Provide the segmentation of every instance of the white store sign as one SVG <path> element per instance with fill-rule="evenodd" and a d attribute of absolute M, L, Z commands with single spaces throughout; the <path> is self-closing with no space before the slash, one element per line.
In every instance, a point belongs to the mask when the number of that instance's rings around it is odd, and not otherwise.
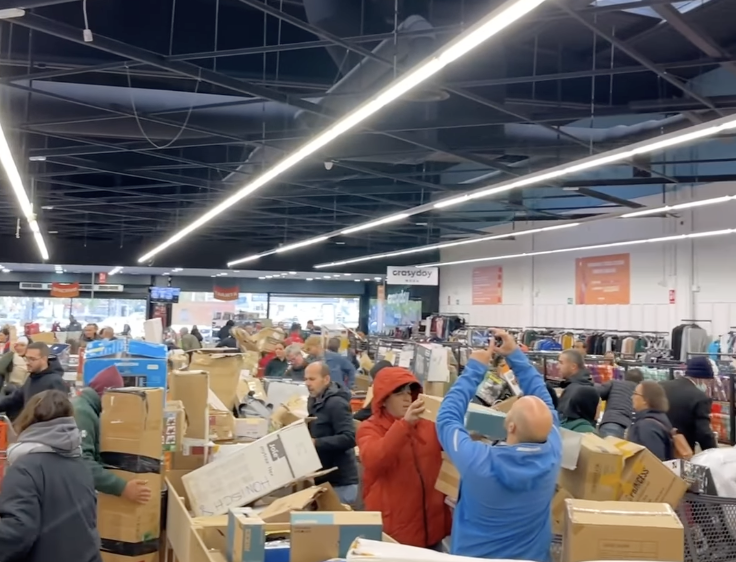
<path fill-rule="evenodd" d="M 439 275 L 438 268 L 415 268 L 407 265 L 403 267 L 387 267 L 386 283 L 389 285 L 423 285 L 434 286 L 438 285 Z"/>

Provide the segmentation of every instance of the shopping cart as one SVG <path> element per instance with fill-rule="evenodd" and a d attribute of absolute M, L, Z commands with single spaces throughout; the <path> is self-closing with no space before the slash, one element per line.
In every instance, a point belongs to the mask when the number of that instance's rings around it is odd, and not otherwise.
<path fill-rule="evenodd" d="M 688 493 L 678 507 L 677 511 L 685 530 L 685 562 L 731 562 L 736 560 L 736 498 L 726 498 Z"/>

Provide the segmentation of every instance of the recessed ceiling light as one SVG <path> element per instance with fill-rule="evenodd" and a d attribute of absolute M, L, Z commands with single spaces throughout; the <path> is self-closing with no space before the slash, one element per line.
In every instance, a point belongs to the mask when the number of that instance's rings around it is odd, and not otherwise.
<path fill-rule="evenodd" d="M 361 282 L 360 279 L 356 279 L 353 281 L 357 282 Z"/>
<path fill-rule="evenodd" d="M 289 275 L 295 275 L 298 273 L 296 272 L 291 271 L 290 273 L 289 271 Z"/>
<path fill-rule="evenodd" d="M 161 275 L 165 276 L 169 276 L 172 274 L 169 272 L 165 272 Z"/>
<path fill-rule="evenodd" d="M 377 281 L 381 281 L 383 279 L 380 277 L 375 277 L 374 279 Z"/>
<path fill-rule="evenodd" d="M 370 278 L 366 278 L 364 279 L 362 280 L 366 282 L 370 281 Z"/>
<path fill-rule="evenodd" d="M 266 279 L 271 279 L 274 277 L 270 275 L 268 275 L 267 274 Z"/>
<path fill-rule="evenodd" d="M 332 277 L 328 275 L 326 275 L 322 277 L 325 279 L 329 279 Z"/>
<path fill-rule="evenodd" d="M 214 278 L 218 276 L 215 275 L 211 275 L 210 277 Z"/>
<path fill-rule="evenodd" d="M 261 280 L 266 279 L 266 278 L 265 276 L 261 276 L 257 278 Z"/>
<path fill-rule="evenodd" d="M 48 231 L 48 234 L 58 234 L 58 231 L 54 231 L 56 230 L 52 231 Z"/>
<path fill-rule="evenodd" d="M 305 280 L 309 281 L 313 281 L 313 278 L 308 278 Z"/>
<path fill-rule="evenodd" d="M 426 222 L 416 222 L 415 225 L 420 226 L 426 226 L 429 224 Z"/>
<path fill-rule="evenodd" d="M 337 245 L 345 245 L 345 242 L 343 241 L 339 241 L 334 243 Z"/>
<path fill-rule="evenodd" d="M 350 273 L 344 273 L 343 275 L 347 277 L 350 276 L 352 276 L 352 274 Z"/>

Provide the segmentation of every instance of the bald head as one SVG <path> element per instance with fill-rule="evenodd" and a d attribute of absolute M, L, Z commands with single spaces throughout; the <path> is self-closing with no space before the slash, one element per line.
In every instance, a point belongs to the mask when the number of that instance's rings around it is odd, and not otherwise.
<path fill-rule="evenodd" d="M 516 401 L 508 413 L 505 424 L 507 432 L 507 443 L 511 445 L 519 443 L 541 443 L 546 441 L 553 426 L 552 414 L 547 405 L 540 398 L 533 396 L 525 396 Z"/>

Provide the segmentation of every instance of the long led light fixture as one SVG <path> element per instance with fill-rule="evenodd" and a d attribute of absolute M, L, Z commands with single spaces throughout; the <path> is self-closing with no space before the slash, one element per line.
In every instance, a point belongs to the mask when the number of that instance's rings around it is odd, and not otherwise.
<path fill-rule="evenodd" d="M 32 233 L 43 262 L 49 259 L 49 254 L 42 234 L 34 212 L 32 204 L 24 187 L 18 170 L 13 159 L 11 151 L 2 127 L 0 127 L 0 161 L 5 171 L 7 177 L 30 229 Z"/>
<path fill-rule="evenodd" d="M 451 242 L 433 244 L 404 250 L 371 255 L 358 258 L 316 265 L 313 267 L 317 269 L 346 265 L 361 262 L 394 257 L 465 245 L 495 240 L 499 240 L 513 238 L 525 235 L 569 228 L 579 226 L 579 222 L 565 224 L 495 235 L 491 235 Z"/>
<path fill-rule="evenodd" d="M 410 216 L 463 203 L 471 200 L 483 198 L 499 193 L 519 188 L 543 183 L 582 171 L 620 162 L 641 154 L 650 153 L 702 139 L 736 128 L 736 116 L 731 115 L 665 135 L 562 165 L 496 184 L 491 187 L 483 187 L 462 195 L 418 206 L 404 211 L 403 215 Z M 344 234 L 344 231 L 334 231 L 316 239 L 306 240 L 303 245 L 315 243 L 324 239 Z M 274 252 L 270 251 L 231 262 L 228 265 L 251 261 Z M 363 224 L 361 230 L 374 227 L 383 224 L 380 218 Z M 647 210 L 647 214 L 661 212 L 666 211 L 651 211 Z M 632 214 L 626 216 L 641 216 Z"/>
<path fill-rule="evenodd" d="M 621 218 L 631 218 L 663 213 L 697 207 L 705 206 L 715 204 L 728 202 L 736 199 L 736 195 L 726 196 L 672 205 L 667 205 L 662 207 L 642 210 L 621 215 Z"/>
<path fill-rule="evenodd" d="M 475 48 L 519 19 L 544 2 L 546 0 L 510 0 L 494 11 L 447 46 L 398 79 L 345 117 L 341 119 L 251 182 L 161 244 L 141 257 L 137 262 L 144 262 L 182 239 L 249 195 L 324 147 L 335 139 L 363 122 L 383 108 L 436 74 L 445 67 Z"/>
<path fill-rule="evenodd" d="M 436 267 L 503 260 L 573 252 L 593 250 L 653 243 L 659 243 L 706 237 L 717 236 L 736 233 L 736 229 L 722 229 L 724 230 L 711 231 L 654 238 L 609 243 L 552 250 L 532 252 L 499 256 L 479 258 L 446 262 L 440 262 L 424 264 L 413 266 L 417 268 Z"/>

